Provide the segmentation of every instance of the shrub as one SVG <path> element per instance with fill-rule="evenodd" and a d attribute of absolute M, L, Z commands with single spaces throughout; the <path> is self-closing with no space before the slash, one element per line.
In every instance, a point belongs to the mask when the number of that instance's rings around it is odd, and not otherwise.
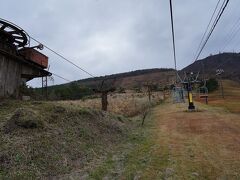
<path fill-rule="evenodd" d="M 212 78 L 211 77 L 208 81 L 207 79 L 206 86 L 207 87 L 209 92 L 212 92 L 218 89 L 219 85 L 218 86 L 218 81 L 216 79 Z"/>

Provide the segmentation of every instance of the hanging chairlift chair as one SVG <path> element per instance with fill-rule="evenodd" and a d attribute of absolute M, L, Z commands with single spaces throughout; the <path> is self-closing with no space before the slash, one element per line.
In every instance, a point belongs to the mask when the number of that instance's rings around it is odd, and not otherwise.
<path fill-rule="evenodd" d="M 201 99 L 205 99 L 206 104 L 208 104 L 208 88 L 205 86 L 201 87 L 199 89 L 199 98 Z"/>
<path fill-rule="evenodd" d="M 180 87 L 174 87 L 172 90 L 172 94 L 173 102 L 176 103 L 185 103 L 185 95 L 184 88 Z"/>

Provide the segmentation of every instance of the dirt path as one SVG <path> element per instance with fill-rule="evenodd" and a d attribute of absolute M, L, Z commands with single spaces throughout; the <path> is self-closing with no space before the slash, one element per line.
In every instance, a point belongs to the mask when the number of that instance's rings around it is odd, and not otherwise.
<path fill-rule="evenodd" d="M 213 108 L 198 104 L 201 112 L 185 112 L 186 104 L 173 104 L 169 103 L 165 105 L 155 108 L 153 112 L 153 117 L 156 121 L 156 125 L 153 129 L 155 135 L 155 141 L 159 146 L 152 155 L 155 156 L 168 156 L 167 161 L 162 167 L 153 167 L 149 173 L 146 171 L 144 177 L 150 176 L 171 177 L 175 179 L 179 178 L 184 179 L 196 178 L 197 179 L 240 179 L 240 115 L 230 113 L 220 108 Z M 161 173 L 159 174 L 159 169 Z"/>
<path fill-rule="evenodd" d="M 151 115 L 147 120 L 144 129 L 138 133 L 142 135 L 139 142 L 124 157 L 122 161 L 123 163 L 121 173 L 114 179 L 190 179 L 240 179 L 240 118 L 239 114 L 230 113 L 223 109 L 197 104 L 199 108 L 199 112 L 185 112 L 187 104 L 176 104 L 168 103 L 155 107 Z"/>
<path fill-rule="evenodd" d="M 107 160 L 97 167 L 89 171 L 88 175 L 81 179 L 131 179 L 147 179 L 155 180 L 162 179 L 236 179 L 240 179 L 240 118 L 239 114 L 230 113 L 223 109 L 206 106 L 201 104 L 196 104 L 199 108 L 199 112 L 185 112 L 187 104 L 179 104 L 165 103 L 154 108 L 151 114 L 147 119 L 144 127 L 140 126 L 142 120 L 135 121 L 139 124 L 139 128 L 134 131 L 129 139 L 129 141 L 117 148 L 117 151 L 108 156 Z M 71 179 L 79 179 L 79 174 L 77 174 Z"/>

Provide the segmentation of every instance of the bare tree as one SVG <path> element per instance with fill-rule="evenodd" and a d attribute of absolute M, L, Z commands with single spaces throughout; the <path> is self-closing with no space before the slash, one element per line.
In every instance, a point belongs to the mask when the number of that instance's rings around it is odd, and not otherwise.
<path fill-rule="evenodd" d="M 101 93 L 101 97 L 102 109 L 103 111 L 107 111 L 108 103 L 108 94 L 111 92 L 113 92 L 117 89 L 114 86 L 116 79 L 109 81 L 111 82 L 105 82 L 108 81 L 104 79 L 101 83 L 101 86 L 99 88 L 95 89 L 92 90 L 96 93 Z"/>
<path fill-rule="evenodd" d="M 151 102 L 152 92 L 156 86 L 157 85 L 150 82 L 146 82 L 148 83 L 143 85 L 147 88 L 147 90 L 149 102 Z"/>

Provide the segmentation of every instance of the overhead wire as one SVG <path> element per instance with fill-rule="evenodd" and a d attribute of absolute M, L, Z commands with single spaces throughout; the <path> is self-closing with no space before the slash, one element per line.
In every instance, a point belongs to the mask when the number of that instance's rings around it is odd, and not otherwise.
<path fill-rule="evenodd" d="M 232 47 L 237 48 L 235 47 L 239 48 L 239 43 L 240 45 L 239 39 L 240 41 L 240 36 L 239 36 L 235 39 L 233 40 L 235 41 L 232 46 Z M 233 52 L 237 51 L 233 49 Z"/>
<path fill-rule="evenodd" d="M 230 44 L 236 35 L 239 33 L 240 29 L 240 18 L 239 18 L 236 23 L 232 26 L 231 31 L 228 36 L 228 38 L 223 48 L 224 51 Z"/>
<path fill-rule="evenodd" d="M 224 0 L 222 5 L 219 11 L 217 16 L 216 17 L 214 22 L 206 38 L 195 59 L 194 62 L 197 61 L 203 50 L 211 36 L 215 29 L 217 25 L 225 10 L 229 2 L 229 0 Z"/>
<path fill-rule="evenodd" d="M 51 72 L 51 74 L 55 76 L 68 82 L 72 82 L 72 81 L 65 78 L 57 74 Z"/>
<path fill-rule="evenodd" d="M 67 58 L 63 56 L 63 55 L 59 53 L 47 46 L 36 39 L 29 35 L 30 38 L 36 42 L 43 45 L 44 47 L 58 56 L 67 62 L 71 64 L 82 71 L 83 72 L 87 74 L 91 77 L 95 77 L 94 75 L 89 72 L 73 62 Z"/>
<path fill-rule="evenodd" d="M 177 64 L 176 51 L 175 39 L 174 22 L 173 13 L 172 0 L 169 0 L 170 9 L 171 21 L 172 38 L 173 51 L 174 61 L 174 65 L 176 73 L 176 82 L 178 78 L 177 68 Z"/>
<path fill-rule="evenodd" d="M 210 26 L 215 14 L 216 14 L 216 12 L 220 2 L 222 1 L 220 0 L 218 0 L 218 1 L 214 9 L 213 13 L 209 22 L 203 35 L 200 42 L 194 57 L 194 59 L 196 59 L 198 51 L 200 50 L 202 44 L 205 37 Z"/>
<path fill-rule="evenodd" d="M 233 25 L 229 31 L 228 31 L 229 33 L 227 34 L 227 38 L 225 38 L 225 42 L 226 42 L 224 46 L 223 51 L 229 46 L 231 42 L 238 33 L 239 33 L 240 29 L 240 19 L 239 17 L 236 21 L 235 25 L 234 23 Z M 229 61 L 233 59 L 229 58 L 227 60 L 219 64 L 218 65 L 216 68 L 216 69 L 223 68 L 223 66 L 229 62 Z"/>
<path fill-rule="evenodd" d="M 196 52 L 194 58 L 195 62 L 196 61 L 198 53 L 198 52 L 200 49 L 204 39 L 205 38 L 211 24 L 215 15 L 219 5 L 221 1 L 222 0 L 218 0 L 218 1 L 215 7 L 212 15 L 208 24 L 202 37 Z M 201 62 L 202 70 L 204 82 L 204 86 L 206 86 L 206 82 L 205 71 L 205 66 L 202 60 Z"/>
<path fill-rule="evenodd" d="M 228 25 L 225 25 L 221 27 L 221 31 L 224 31 L 224 34 L 222 36 L 223 38 L 222 42 L 222 47 L 219 49 L 218 47 L 219 52 L 224 51 L 225 51 L 225 49 L 231 45 L 232 41 L 234 41 L 238 38 L 233 38 L 237 35 L 234 35 L 239 27 L 240 23 L 240 17 L 237 17 L 235 22 L 233 21 L 230 25 L 230 22 L 228 18 L 227 20 L 229 23 Z M 235 16 L 236 16 L 236 11 L 238 11 L 240 3 L 240 1 L 234 1 L 232 5 L 230 11 L 227 11 L 225 16 L 227 15 L 232 18 Z"/>

